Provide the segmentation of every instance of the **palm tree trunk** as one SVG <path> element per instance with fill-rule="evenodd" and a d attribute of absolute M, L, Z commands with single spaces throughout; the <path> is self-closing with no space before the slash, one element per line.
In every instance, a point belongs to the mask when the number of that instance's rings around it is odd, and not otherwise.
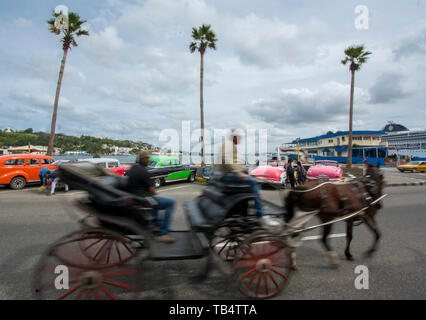
<path fill-rule="evenodd" d="M 200 109 L 201 129 L 201 150 L 202 158 L 201 167 L 204 168 L 205 166 L 205 151 L 204 130 L 204 113 L 203 92 L 203 84 L 204 64 L 204 55 L 202 52 L 201 55 L 200 76 Z"/>
<path fill-rule="evenodd" d="M 349 123 L 349 133 L 348 140 L 349 138 L 348 147 L 348 151 L 347 168 L 350 169 L 352 165 L 352 135 L 353 115 L 353 111 L 354 91 L 354 83 L 355 71 L 351 69 L 351 87 L 350 102 Z"/>
<path fill-rule="evenodd" d="M 69 49 L 64 49 L 64 52 L 61 64 L 58 80 L 55 98 L 52 118 L 51 125 L 51 130 L 48 145 L 47 155 L 52 156 L 54 149 L 54 143 L 56 124 L 58 105 L 61 87 L 64 71 L 67 56 L 68 50 Z"/>

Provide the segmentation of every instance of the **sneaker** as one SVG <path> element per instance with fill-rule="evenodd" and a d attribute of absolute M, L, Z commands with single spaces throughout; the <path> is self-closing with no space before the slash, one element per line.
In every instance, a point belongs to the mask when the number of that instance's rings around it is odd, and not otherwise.
<path fill-rule="evenodd" d="M 165 235 L 155 236 L 154 239 L 155 241 L 167 243 L 172 243 L 176 241 L 176 240 L 167 234 L 163 234 Z"/>
<path fill-rule="evenodd" d="M 265 228 L 273 230 L 275 232 L 279 232 L 282 226 L 280 222 L 268 216 L 262 216 L 260 219 L 261 223 Z"/>

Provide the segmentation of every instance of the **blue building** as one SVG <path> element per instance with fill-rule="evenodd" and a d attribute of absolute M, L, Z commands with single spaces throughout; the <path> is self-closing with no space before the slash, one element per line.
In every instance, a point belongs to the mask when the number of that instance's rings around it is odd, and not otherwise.
<path fill-rule="evenodd" d="M 329 132 L 324 135 L 302 139 L 299 140 L 299 146 L 300 150 L 305 156 L 318 160 L 334 160 L 343 163 L 347 163 L 349 136 L 349 131 L 339 131 L 335 133 Z M 383 131 L 352 131 L 352 163 L 358 164 L 356 163 L 362 164 L 365 158 L 370 163 L 384 165 L 384 160 L 387 156 L 388 148 L 387 142 L 382 141 Z M 297 143 L 298 140 L 295 140 L 291 143 Z"/>

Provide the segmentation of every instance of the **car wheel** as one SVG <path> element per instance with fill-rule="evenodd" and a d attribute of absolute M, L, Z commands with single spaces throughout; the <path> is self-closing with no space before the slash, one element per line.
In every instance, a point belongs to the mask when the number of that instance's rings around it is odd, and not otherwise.
<path fill-rule="evenodd" d="M 188 180 L 189 182 L 193 183 L 195 180 L 195 174 L 196 173 L 192 172 L 189 177 Z"/>
<path fill-rule="evenodd" d="M 413 173 L 417 173 L 420 172 L 416 169 L 413 169 L 412 171 Z"/>
<path fill-rule="evenodd" d="M 155 188 L 159 188 L 162 184 L 162 180 L 160 178 L 156 178 L 154 181 L 154 184 Z"/>
<path fill-rule="evenodd" d="M 25 178 L 21 177 L 16 177 L 12 179 L 9 185 L 11 189 L 15 190 L 19 190 L 24 188 L 26 184 L 26 182 Z"/>

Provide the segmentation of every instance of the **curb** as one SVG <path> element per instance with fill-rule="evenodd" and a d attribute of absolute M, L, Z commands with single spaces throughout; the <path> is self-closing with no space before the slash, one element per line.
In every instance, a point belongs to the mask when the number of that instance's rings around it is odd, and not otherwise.
<path fill-rule="evenodd" d="M 419 182 L 413 182 L 399 183 L 385 184 L 385 187 L 392 187 L 409 186 L 421 186 L 426 185 L 426 181 L 423 181 Z"/>

